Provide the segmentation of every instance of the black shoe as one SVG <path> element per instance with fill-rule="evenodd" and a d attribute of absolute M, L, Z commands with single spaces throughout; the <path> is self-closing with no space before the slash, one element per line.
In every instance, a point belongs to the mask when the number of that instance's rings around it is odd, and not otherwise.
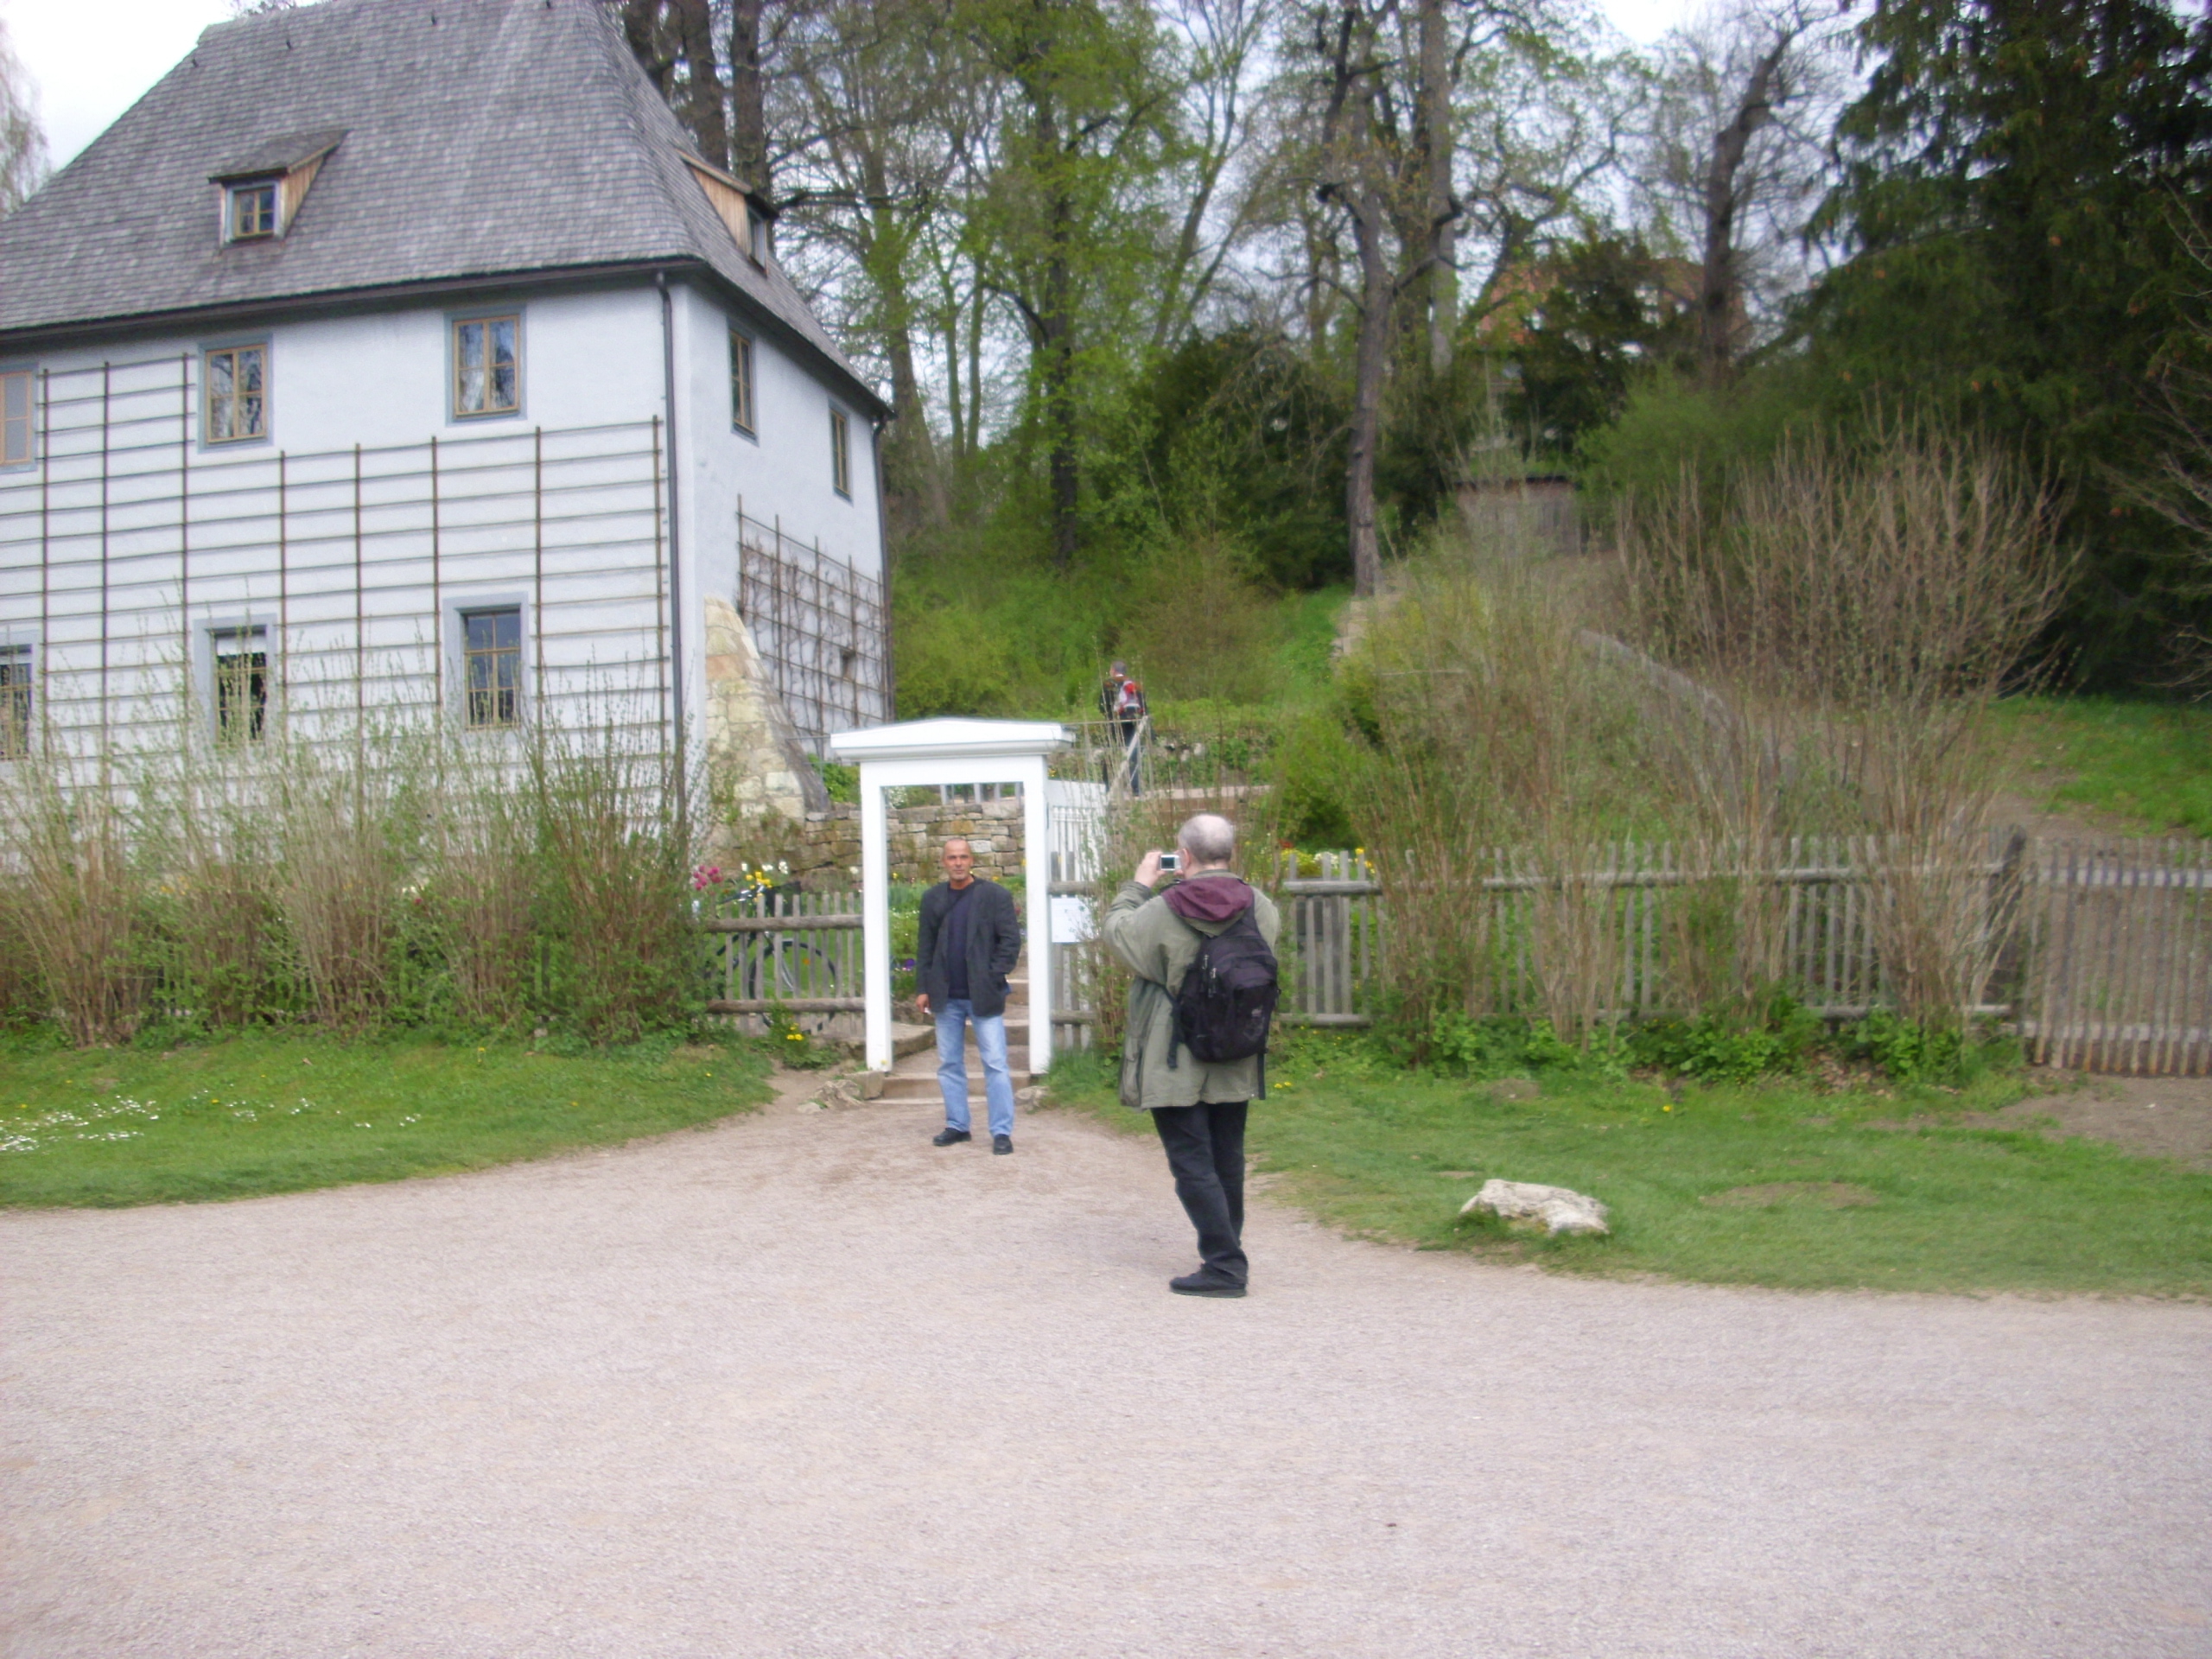
<path fill-rule="evenodd" d="M 1004 1134 L 995 1134 L 992 1138 L 992 1149 L 995 1154 L 1001 1155 L 1012 1154 L 1014 1148 L 1010 1135 Z"/>
<path fill-rule="evenodd" d="M 1248 1294 L 1245 1283 L 1226 1279 L 1202 1271 L 1198 1273 L 1172 1279 L 1169 1288 L 1177 1294 L 1224 1299 L 1241 1299 Z"/>
<path fill-rule="evenodd" d="M 973 1138 L 970 1132 L 947 1128 L 938 1134 L 933 1139 L 931 1144 L 939 1147 L 970 1141 Z"/>

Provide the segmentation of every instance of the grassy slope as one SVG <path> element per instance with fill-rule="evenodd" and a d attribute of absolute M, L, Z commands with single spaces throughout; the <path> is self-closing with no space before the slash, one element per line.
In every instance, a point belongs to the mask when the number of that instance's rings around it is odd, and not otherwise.
<path fill-rule="evenodd" d="M 2051 1142 L 2029 1129 L 1971 1127 L 1958 1109 L 2001 1104 L 2018 1091 L 1998 1083 L 1968 1094 L 1821 1094 L 1788 1084 L 1687 1092 L 1677 1101 L 1656 1085 L 1548 1082 L 1538 1099 L 1507 1101 L 1486 1086 L 1333 1061 L 1325 1044 L 1306 1044 L 1294 1064 L 1271 1067 L 1277 1085 L 1250 1122 L 1255 1166 L 1275 1173 L 1277 1195 L 1357 1235 L 1573 1270 L 1793 1287 L 2212 1294 L 2212 1177 L 2087 1141 Z M 1491 1176 L 1565 1185 L 1598 1196 L 1612 1208 L 1611 1238 L 1554 1240 L 1458 1218 L 1459 1207 Z M 1143 1120 L 1113 1103 L 1110 1077 L 1087 1061 L 1055 1071 L 1054 1093 L 1125 1129 Z"/>
<path fill-rule="evenodd" d="M 667 1039 L 609 1052 L 558 1057 L 511 1046 L 463 1046 L 399 1042 L 346 1046 L 315 1039 L 257 1033 L 163 1054 L 128 1050 L 0 1053 L 0 1204 L 102 1205 L 229 1198 L 473 1169 L 696 1125 L 751 1109 L 766 1097 L 767 1060 L 750 1046 L 696 1046 Z"/>
<path fill-rule="evenodd" d="M 2017 792 L 2050 812 L 2083 807 L 2120 821 L 2120 827 L 2132 833 L 2212 837 L 2212 707 L 2133 702 L 2105 698 L 2035 697 L 2008 700 L 1999 706 L 2001 728 L 2017 747 L 2012 777 Z"/>

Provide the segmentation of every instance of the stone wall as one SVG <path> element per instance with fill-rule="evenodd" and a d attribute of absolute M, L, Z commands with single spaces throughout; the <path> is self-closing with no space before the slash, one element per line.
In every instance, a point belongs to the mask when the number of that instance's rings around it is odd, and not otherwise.
<path fill-rule="evenodd" d="M 1025 848 L 1024 802 L 1016 798 L 988 801 L 958 800 L 893 809 L 888 816 L 887 846 L 892 880 L 895 883 L 930 883 L 942 879 L 942 842 L 955 836 L 967 837 L 976 855 L 976 873 L 998 881 L 1021 875 Z M 853 890 L 861 860 L 860 807 L 841 804 L 806 814 L 798 830 L 796 849 L 785 856 L 792 874 L 811 891 Z"/>
<path fill-rule="evenodd" d="M 772 685 L 749 630 L 728 600 L 709 595 L 704 602 L 706 684 L 704 737 L 711 784 L 719 813 L 738 819 L 772 812 L 795 821 L 830 808 L 829 798 Z"/>

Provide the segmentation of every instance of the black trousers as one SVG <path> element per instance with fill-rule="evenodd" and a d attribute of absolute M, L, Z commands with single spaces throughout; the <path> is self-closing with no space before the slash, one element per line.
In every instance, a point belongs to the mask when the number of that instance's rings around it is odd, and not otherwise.
<path fill-rule="evenodd" d="M 1152 1116 L 1166 1154 L 1178 1195 L 1196 1230 L 1205 1268 L 1211 1274 L 1243 1284 L 1248 1277 L 1248 1261 L 1240 1242 L 1243 1217 L 1244 1138 L 1249 1102 L 1201 1103 L 1189 1107 L 1154 1109 Z"/>

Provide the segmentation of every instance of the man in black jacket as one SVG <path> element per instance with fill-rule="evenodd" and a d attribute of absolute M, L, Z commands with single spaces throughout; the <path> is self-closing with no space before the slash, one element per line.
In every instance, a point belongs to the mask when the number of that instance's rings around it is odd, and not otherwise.
<path fill-rule="evenodd" d="M 974 855 L 966 840 L 954 837 L 945 842 L 942 859 L 949 880 L 929 889 L 921 901 L 917 955 L 921 989 L 917 1001 L 922 1013 L 934 1017 L 946 1127 L 932 1141 L 943 1147 L 971 1140 L 963 1050 L 966 1027 L 971 1020 L 984 1070 L 988 1122 L 995 1154 L 1011 1154 L 1014 1104 L 1004 1022 L 1008 975 L 1019 957 L 1022 941 L 1012 895 L 1003 887 L 973 875 Z"/>

